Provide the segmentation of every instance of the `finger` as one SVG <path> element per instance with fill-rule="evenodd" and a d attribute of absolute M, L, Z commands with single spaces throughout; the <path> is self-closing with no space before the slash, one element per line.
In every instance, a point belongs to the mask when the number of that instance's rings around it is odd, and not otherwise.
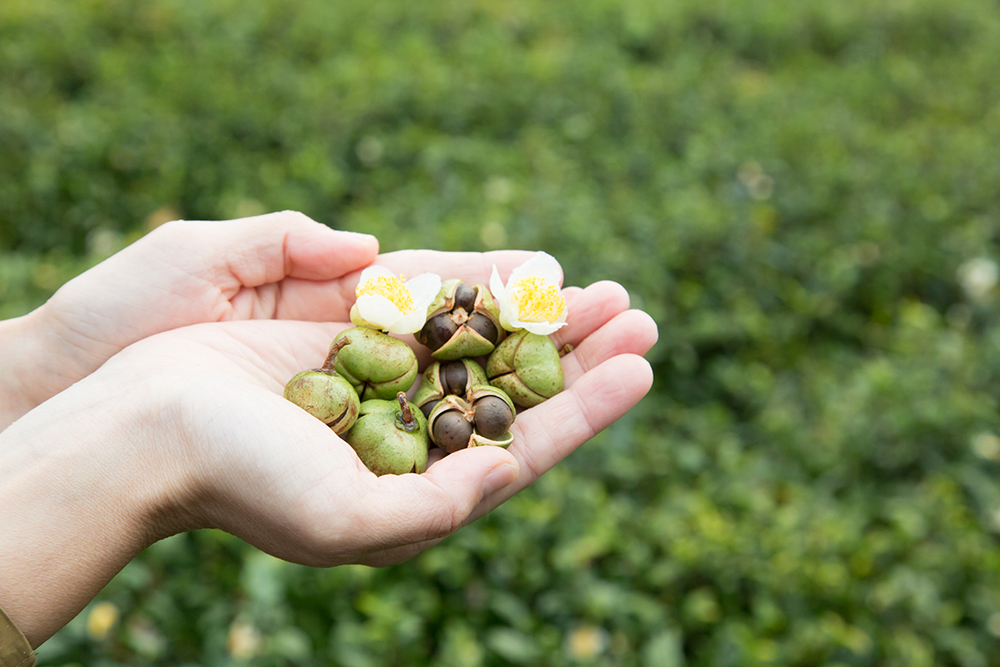
<path fill-rule="evenodd" d="M 572 305 L 573 301 L 583 292 L 583 288 L 576 286 L 568 286 L 561 289 L 561 294 L 566 301 L 568 308 Z"/>
<path fill-rule="evenodd" d="M 383 567 L 401 563 L 411 558 L 444 540 L 448 535 L 442 535 L 386 549 L 373 550 L 359 556 L 355 562 L 375 567 Z M 508 484 L 494 479 L 491 483 L 495 485 L 495 489 L 489 489 L 482 496 L 476 509 L 467 515 L 461 526 L 467 525 L 483 514 L 493 510 L 502 502 L 497 497 L 497 492 Z M 461 451 L 446 456 L 440 449 L 432 448 L 430 460 L 436 462 L 450 457 L 452 463 L 458 462 Z M 481 505 L 484 509 L 477 514 L 476 511 Z M 515 476 L 510 483 L 517 480 Z M 506 474 L 501 470 L 501 475 Z"/>
<path fill-rule="evenodd" d="M 578 291 L 563 290 L 563 295 L 567 302 L 567 324 L 551 336 L 558 349 L 568 343 L 575 346 L 614 317 L 629 308 L 630 298 L 624 287 L 614 281 L 600 281 Z"/>
<path fill-rule="evenodd" d="M 115 358 L 129 359 L 134 355 L 140 359 L 147 359 L 141 365 L 150 366 L 150 350 L 184 348 L 184 355 L 155 355 L 167 367 L 176 366 L 179 358 L 189 365 L 196 365 L 206 370 L 231 373 L 236 368 L 245 373 L 257 384 L 275 393 L 281 394 L 284 386 L 293 375 L 301 371 L 321 367 L 334 337 L 351 324 L 342 322 L 323 323 L 271 320 L 255 320 L 197 324 L 172 332 L 167 342 L 152 337 L 132 345 Z"/>
<path fill-rule="evenodd" d="M 483 253 L 467 252 L 449 252 L 426 250 L 402 250 L 381 255 L 377 258 L 376 263 L 408 278 L 426 272 L 438 273 L 444 280 L 457 278 L 468 284 L 488 284 L 494 264 L 504 278 L 516 267 L 528 260 L 534 253 L 529 251 L 515 250 L 492 251 Z"/>
<path fill-rule="evenodd" d="M 562 358 L 566 386 L 570 386 L 586 373 L 611 358 L 623 354 L 645 355 L 657 341 L 658 337 L 657 327 L 654 321 L 647 313 L 637 310 L 628 310 L 617 315 L 611 320 L 589 335 L 568 354 Z"/>
<path fill-rule="evenodd" d="M 652 369 L 643 358 L 625 353 L 606 361 L 581 379 L 570 389 L 518 416 L 514 425 L 515 441 L 508 451 L 518 462 L 520 473 L 515 481 L 484 494 L 475 509 L 466 514 L 462 526 L 470 523 L 491 511 L 534 481 L 579 446 L 622 416 L 648 392 L 652 382 Z M 431 534 L 427 539 L 367 554 L 358 561 L 375 567 L 401 563 L 439 542 L 443 536 Z M 456 456 L 471 450 L 463 450 L 442 459 L 441 464 L 457 461 Z"/>
<path fill-rule="evenodd" d="M 334 230 L 301 214 L 290 210 L 242 219 L 221 221 L 175 221 L 157 229 L 146 238 L 160 239 L 182 251 L 195 262 L 186 263 L 192 273 L 203 275 L 205 266 L 211 267 L 212 274 L 208 276 L 229 297 L 243 287 L 254 287 L 278 281 L 288 276 L 309 280 L 329 280 L 364 267 L 374 261 L 378 248 L 377 238 L 369 235 Z M 199 250 L 192 259 L 191 248 Z"/>
<path fill-rule="evenodd" d="M 478 516 L 529 485 L 582 444 L 620 418 L 648 392 L 652 384 L 652 371 L 648 362 L 638 355 L 622 354 L 605 361 L 579 378 L 572 386 L 541 404 L 518 415 L 512 429 L 515 441 L 508 450 L 519 463 L 520 474 L 516 482 L 484 500 L 473 516 Z"/>
<path fill-rule="evenodd" d="M 354 286 L 348 288 L 340 278 L 327 281 L 303 280 L 295 278 L 287 278 L 274 286 L 280 294 L 275 295 L 273 312 L 276 319 L 298 320 L 319 322 L 326 321 L 349 321 L 350 311 L 356 299 Z M 260 292 L 261 288 L 257 288 L 256 292 Z"/>
<path fill-rule="evenodd" d="M 373 564 L 389 564 L 381 561 L 381 553 L 444 538 L 464 524 L 472 511 L 481 504 L 482 499 L 513 483 L 518 475 L 518 463 L 505 449 L 497 447 L 476 447 L 457 452 L 441 459 L 429 467 L 423 474 L 387 475 L 372 479 L 361 496 L 342 517 L 347 526 L 366 526 L 364 533 L 346 531 L 341 533 L 348 549 L 354 547 L 356 560 Z"/>

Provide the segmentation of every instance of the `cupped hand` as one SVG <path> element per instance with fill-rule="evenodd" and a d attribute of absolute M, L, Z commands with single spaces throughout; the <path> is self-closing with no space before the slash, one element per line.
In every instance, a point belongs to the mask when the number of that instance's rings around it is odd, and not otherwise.
<path fill-rule="evenodd" d="M 165 393 L 160 417 L 180 427 L 160 429 L 157 450 L 171 453 L 161 460 L 178 462 L 163 478 L 179 480 L 161 516 L 172 517 L 167 533 L 203 526 L 223 529 L 276 556 L 303 564 L 327 566 L 350 562 L 383 565 L 405 560 L 505 501 L 629 410 L 651 388 L 650 365 L 641 357 L 656 340 L 656 325 L 644 312 L 628 310 L 627 293 L 615 283 L 599 283 L 584 290 L 566 291 L 576 319 L 557 339 L 576 348 L 563 359 L 567 390 L 542 404 L 519 414 L 512 428 L 515 438 L 510 448 L 482 447 L 463 450 L 433 461 L 424 474 L 376 476 L 365 468 L 348 444 L 314 418 L 280 396 L 285 383 L 295 372 L 320 365 L 335 334 L 350 325 L 295 322 L 241 322 L 193 327 L 135 345 L 114 359 L 114 368 L 146 367 Z"/>
<path fill-rule="evenodd" d="M 517 416 L 511 448 L 482 447 L 460 451 L 433 462 L 423 474 L 376 476 L 366 469 L 350 447 L 323 424 L 282 397 L 283 385 L 295 372 L 320 365 L 334 335 L 349 324 L 284 321 L 208 323 L 170 331 L 140 341 L 111 358 L 101 369 L 42 405 L 0 435 L 0 467 L 17 472 L 0 481 L 0 498 L 13 519 L 0 550 L 0 603 L 37 645 L 76 614 L 121 567 L 151 542 L 174 533 L 200 527 L 221 528 L 282 559 L 319 567 L 351 562 L 382 565 L 403 561 L 505 501 L 632 407 L 651 387 L 651 369 L 642 356 L 656 340 L 656 326 L 646 314 L 629 310 L 627 293 L 615 283 L 598 283 L 587 288 L 565 290 L 572 322 L 556 337 L 577 347 L 563 359 L 567 382 L 564 392 Z M 469 256 L 471 274 L 490 270 L 491 260 Z"/>
<path fill-rule="evenodd" d="M 373 236 L 333 230 L 299 213 L 287 211 L 243 219 L 211 222 L 178 220 L 164 225 L 62 286 L 45 305 L 22 319 L 20 334 L 32 340 L 28 352 L 16 360 L 24 367 L 19 376 L 32 379 L 10 389 L 22 405 L 32 407 L 86 376 L 123 348 L 150 335 L 197 323 L 249 319 L 343 320 L 345 300 L 352 286 L 343 285 L 343 277 L 375 261 L 379 244 Z M 8 416 L 7 423 L 21 415 L 14 413 Z"/>
<path fill-rule="evenodd" d="M 377 261 L 407 276 L 426 271 L 460 275 L 473 271 L 481 274 L 483 265 L 495 263 L 502 269 L 511 269 L 531 254 L 517 250 L 482 254 L 402 251 L 377 257 L 378 243 L 374 236 L 334 230 L 294 211 L 286 211 L 243 219 L 223 221 L 172 221 L 63 285 L 44 306 L 24 317 L 2 323 L 0 360 L 8 371 L 0 381 L 0 430 L 37 405 L 93 372 L 117 352 L 148 336 L 197 323 L 265 319 L 347 322 L 361 269 Z"/>

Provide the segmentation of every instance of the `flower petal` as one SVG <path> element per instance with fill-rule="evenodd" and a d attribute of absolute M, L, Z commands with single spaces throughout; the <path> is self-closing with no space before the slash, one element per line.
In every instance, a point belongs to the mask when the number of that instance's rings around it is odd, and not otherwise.
<path fill-rule="evenodd" d="M 526 323 L 523 323 L 522 327 L 530 333 L 542 335 L 550 335 L 567 324 L 566 322 L 551 323 L 543 322 L 530 322 Z"/>
<path fill-rule="evenodd" d="M 387 332 L 395 334 L 411 334 L 420 330 L 426 322 L 426 309 L 415 309 L 394 322 L 391 326 L 387 327 Z"/>
<path fill-rule="evenodd" d="M 560 264 L 554 257 L 540 250 L 525 262 L 513 270 L 506 284 L 508 292 L 514 282 L 530 276 L 537 276 L 547 283 L 561 287 L 563 278 L 563 274 Z"/>
<path fill-rule="evenodd" d="M 360 317 L 381 329 L 388 329 L 403 317 L 403 313 L 388 299 L 380 295 L 366 294 L 358 297 L 356 303 Z"/>
<path fill-rule="evenodd" d="M 437 274 L 431 273 L 423 273 L 407 281 L 405 285 L 410 291 L 418 310 L 422 307 L 425 310 L 438 294 L 441 288 L 442 280 Z"/>
<path fill-rule="evenodd" d="M 368 281 L 373 280 L 381 276 L 388 277 L 395 277 L 395 274 L 390 270 L 388 268 L 377 265 L 370 265 L 363 270 L 360 276 L 358 284 L 358 288 L 364 286 Z"/>
<path fill-rule="evenodd" d="M 511 316 L 511 307 L 508 300 L 506 289 L 500 277 L 495 264 L 492 270 L 490 281 L 490 289 L 499 308 L 500 312 L 500 322 L 502 327 L 509 331 L 514 331 L 517 327 L 513 324 Z"/>

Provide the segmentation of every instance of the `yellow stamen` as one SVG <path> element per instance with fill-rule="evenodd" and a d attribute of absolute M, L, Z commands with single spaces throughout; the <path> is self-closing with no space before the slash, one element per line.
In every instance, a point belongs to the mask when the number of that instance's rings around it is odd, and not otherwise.
<path fill-rule="evenodd" d="M 515 281 L 512 287 L 513 300 L 517 303 L 518 319 L 523 322 L 556 322 L 564 313 L 566 306 L 565 299 L 559 295 L 558 289 L 555 285 L 548 284 L 541 278 L 537 276 L 531 276 Z"/>
<path fill-rule="evenodd" d="M 403 283 L 401 279 L 394 276 L 379 276 L 369 280 L 363 285 L 359 285 L 356 291 L 356 296 L 369 295 L 379 295 L 388 299 L 404 314 L 410 312 L 415 308 L 411 292 Z"/>

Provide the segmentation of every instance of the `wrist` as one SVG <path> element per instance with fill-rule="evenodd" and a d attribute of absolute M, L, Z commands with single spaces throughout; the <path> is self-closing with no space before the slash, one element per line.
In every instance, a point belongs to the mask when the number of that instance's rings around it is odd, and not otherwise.
<path fill-rule="evenodd" d="M 95 376 L 34 409 L 0 435 L 0 504 L 3 508 L 4 539 L 0 543 L 0 605 L 36 647 L 79 612 L 124 565 L 163 533 L 158 518 L 164 495 L 163 481 L 144 443 L 150 439 L 142 410 L 133 399 L 134 387 L 117 389 Z"/>
<path fill-rule="evenodd" d="M 48 316 L 45 305 L 21 317 L 0 321 L 0 367 L 5 369 L 0 381 L 0 431 L 29 411 L 72 384 L 82 376 L 78 371 L 76 362 L 54 327 L 48 321 Z"/>
<path fill-rule="evenodd" d="M 0 321 L 0 367 L 4 368 L 4 373 L 0 377 L 0 431 L 39 403 L 39 392 L 32 379 L 42 374 L 31 367 L 42 356 L 31 316 L 27 315 L 21 317 Z"/>

